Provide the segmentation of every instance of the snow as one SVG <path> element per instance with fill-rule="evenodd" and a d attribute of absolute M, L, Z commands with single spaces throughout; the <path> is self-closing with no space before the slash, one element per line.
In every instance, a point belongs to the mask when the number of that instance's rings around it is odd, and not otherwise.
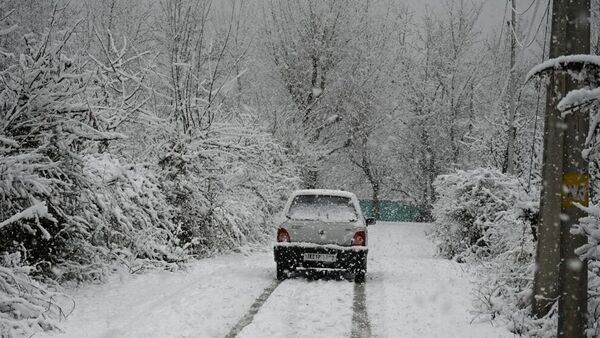
<path fill-rule="evenodd" d="M 64 334 L 52 334 L 47 336 L 68 337 L 201 337 L 224 337 L 261 293 L 273 280 L 272 255 L 264 252 L 246 256 L 240 254 L 207 259 L 198 262 L 185 271 L 172 273 L 168 272 L 157 272 L 133 276 L 126 273 L 114 276 L 108 283 L 70 290 L 71 295 L 77 302 L 74 314 L 63 324 Z"/>
<path fill-rule="evenodd" d="M 276 246 L 291 247 L 296 247 L 309 248 L 316 247 L 329 249 L 340 250 L 357 251 L 361 251 L 368 250 L 368 247 L 356 246 L 341 246 L 333 244 L 323 244 L 315 245 L 314 243 L 300 242 L 291 242 L 293 243 L 285 242 L 280 242 L 275 244 Z"/>
<path fill-rule="evenodd" d="M 590 102 L 596 100 L 600 99 L 600 88 L 589 89 L 587 88 L 584 88 L 571 91 L 561 100 L 557 106 L 558 109 L 563 112 L 576 106 Z M 564 117 L 565 113 L 562 113 L 563 117 Z"/>
<path fill-rule="evenodd" d="M 15 141 L 9 138 L 5 137 L 1 135 L 0 136 L 0 144 L 4 144 L 10 146 L 14 148 L 19 148 L 19 144 Z"/>
<path fill-rule="evenodd" d="M 316 195 L 335 196 L 346 197 L 352 199 L 356 198 L 356 195 L 350 192 L 346 191 L 339 190 L 323 189 L 306 189 L 302 190 L 295 190 L 291 197 L 292 198 L 299 195 Z"/>
<path fill-rule="evenodd" d="M 453 261 L 434 257 L 434 247 L 424 234 L 431 229 L 430 225 L 415 223 L 394 224 L 390 223 L 379 223 L 370 229 L 369 271 L 367 281 L 367 304 L 374 336 L 381 337 L 513 337 L 505 328 L 493 328 L 489 323 L 472 323 L 474 317 L 470 312 L 473 302 L 472 285 L 467 267 Z"/>
<path fill-rule="evenodd" d="M 239 333 L 238 338 L 289 337 L 349 337 L 351 330 L 353 284 L 347 281 L 331 280 L 322 280 L 310 281 L 301 276 L 295 279 L 289 280 L 280 285 L 265 304 L 252 323 Z"/>
<path fill-rule="evenodd" d="M 322 94 L 322 90 L 321 88 L 313 87 L 312 90 L 313 96 L 316 97 L 320 96 Z"/>
<path fill-rule="evenodd" d="M 330 116 L 326 119 L 326 124 L 331 124 L 335 122 L 339 119 L 340 119 L 340 116 L 338 114 L 334 114 Z"/>
<path fill-rule="evenodd" d="M 285 214 L 294 219 L 303 220 L 318 220 L 334 222 L 346 222 L 352 220 L 362 220 L 363 218 L 357 197 L 354 193 L 340 190 L 318 189 L 308 189 L 304 190 L 297 190 L 293 192 L 286 202 L 284 215 Z M 331 196 L 347 198 L 351 200 L 354 210 L 350 208 L 340 208 L 331 204 L 325 206 L 313 207 L 317 204 L 304 206 L 293 204 L 294 200 L 299 196 Z M 280 219 L 278 223 L 283 223 L 286 219 Z"/>
<path fill-rule="evenodd" d="M 358 219 L 356 209 L 351 205 L 352 201 L 350 198 L 334 196 L 323 196 L 301 195 L 295 197 L 287 213 L 289 218 L 299 220 L 318 220 L 328 222 L 346 222 Z"/>
<path fill-rule="evenodd" d="M 544 71 L 552 68 L 555 69 L 560 69 L 565 65 L 571 63 L 582 63 L 594 65 L 600 67 L 600 56 L 594 55 L 589 55 L 584 54 L 580 55 L 571 55 L 561 56 L 556 58 L 550 59 L 536 66 L 530 70 L 526 77 L 526 82 L 534 76 Z"/>
<path fill-rule="evenodd" d="M 237 254 L 201 260 L 180 273 L 156 272 L 143 275 L 116 275 L 104 285 L 95 285 L 71 290 L 70 294 L 77 303 L 75 311 L 63 325 L 64 334 L 53 334 L 58 337 L 224 337 L 248 311 L 262 291 L 274 283 L 275 265 L 270 251 L 246 254 Z M 467 268 L 455 262 L 434 257 L 433 245 L 424 234 L 431 226 L 426 224 L 404 223 L 380 223 L 370 228 L 369 270 L 366 287 L 366 304 L 373 337 L 513 337 L 506 329 L 485 323 L 472 323 L 472 286 Z M 300 274 L 278 285 L 258 311 L 251 322 L 239 332 L 238 337 L 349 337 L 352 329 L 354 283 L 335 274 L 328 275 L 314 280 Z"/>
<path fill-rule="evenodd" d="M 44 239 L 49 240 L 51 236 L 46 229 L 43 228 L 39 222 L 39 218 L 43 218 L 55 223 L 58 222 L 48 211 L 45 201 L 36 201 L 33 205 L 18 213 L 12 216 L 6 220 L 0 223 L 0 229 L 7 225 L 17 222 L 23 219 L 33 219 L 37 220 L 37 225 L 41 232 Z"/>

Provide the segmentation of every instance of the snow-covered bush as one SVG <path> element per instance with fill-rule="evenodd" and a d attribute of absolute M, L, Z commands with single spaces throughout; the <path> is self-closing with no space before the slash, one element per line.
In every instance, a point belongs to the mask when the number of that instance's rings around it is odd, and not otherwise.
<path fill-rule="evenodd" d="M 20 54 L 10 54 L 12 60 L 5 69 L 0 70 L 0 76 L 4 84 L 0 89 L 0 198 L 0 248 L 6 252 L 19 251 L 19 246 L 26 247 L 29 263 L 47 262 L 47 269 L 59 259 L 69 259 L 74 255 L 84 257 L 87 253 L 72 251 L 65 256 L 63 249 L 68 248 L 70 241 L 82 239 L 89 235 L 88 223 L 79 212 L 87 206 L 81 199 L 82 193 L 89 184 L 83 173 L 83 163 L 77 151 L 88 141 L 111 137 L 96 131 L 86 124 L 86 105 L 77 97 L 85 85 L 84 76 L 74 70 L 71 60 L 61 53 L 65 41 L 54 41 L 49 35 L 36 43 L 34 38 Z"/>
<path fill-rule="evenodd" d="M 517 178 L 503 174 L 496 170 L 480 168 L 468 171 L 458 171 L 451 174 L 439 176 L 435 183 L 437 200 L 433 207 L 434 225 L 432 236 L 440 255 L 460 261 L 473 263 L 478 274 L 477 306 L 481 315 L 491 320 L 500 320 L 507 324 L 511 331 L 520 334 L 535 335 L 535 332 L 548 332 L 544 327 L 552 324 L 543 319 L 534 322 L 529 317 L 535 253 L 535 230 L 538 207 L 536 202 L 537 192 L 527 193 Z"/>
<path fill-rule="evenodd" d="M 586 236 L 588 239 L 588 243 L 578 249 L 576 253 L 580 256 L 582 260 L 587 260 L 588 264 L 588 336 L 596 337 L 600 335 L 600 206 L 596 205 L 585 209 L 589 216 L 579 219 L 580 223 L 572 230 L 572 233 Z"/>
<path fill-rule="evenodd" d="M 63 254 L 69 240 L 85 236 L 86 221 L 75 216 L 79 209 L 78 200 L 86 183 L 82 170 L 82 163 L 75 150 L 84 143 L 98 135 L 85 125 L 82 106 L 78 102 L 77 95 L 83 87 L 82 75 L 72 71 L 72 64 L 61 52 L 65 42 L 53 40 L 49 33 L 41 38 L 31 35 L 23 38 L 25 45 L 22 50 L 13 45 L 3 48 L 0 68 L 0 184 L 0 336 L 30 335 L 38 331 L 53 329 L 55 325 L 52 321 L 60 315 L 61 309 L 57 302 L 58 294 L 49 291 L 45 284 L 40 282 L 40 275 L 52 275 L 56 262 L 68 256 Z M 14 30 L 2 30 L 2 35 Z"/>
<path fill-rule="evenodd" d="M 86 211 L 85 217 L 94 227 L 94 231 L 89 240 L 92 245 L 108 248 L 109 260 L 116 259 L 124 263 L 133 271 L 138 271 L 148 264 L 156 266 L 167 267 L 186 258 L 185 248 L 180 246 L 177 236 L 179 230 L 173 219 L 174 209 L 170 207 L 161 188 L 161 181 L 152 169 L 141 166 L 125 165 L 108 153 L 102 154 L 86 155 L 84 172 L 91 185 L 91 189 L 87 190 L 87 197 L 94 207 Z"/>
<path fill-rule="evenodd" d="M 185 252 L 178 245 L 175 225 L 170 219 L 170 211 L 158 186 L 158 177 L 138 169 L 128 169 L 107 157 L 83 155 L 97 143 L 120 139 L 123 135 L 99 131 L 94 126 L 89 101 L 84 96 L 90 74 L 76 67 L 75 61 L 63 54 L 71 31 L 61 32 L 57 40 L 49 29 L 44 36 L 28 35 L 23 49 L 3 50 L 0 77 L 3 84 L 0 88 L 0 254 L 6 257 L 19 257 L 19 263 L 0 264 L 0 314 L 2 335 L 24 334 L 54 328 L 51 318 L 61 311 L 55 304 L 56 295 L 49 292 L 46 286 L 54 280 L 97 280 L 103 276 L 112 261 L 118 258 L 137 270 L 143 262 L 163 265 L 183 259 Z M 109 163 L 112 170 L 121 170 L 123 174 L 110 176 L 103 172 L 100 163 Z"/>
<path fill-rule="evenodd" d="M 252 117 L 240 111 L 244 105 L 224 108 L 228 85 L 228 71 L 210 70 L 211 78 L 220 80 L 205 88 L 206 69 L 201 65 L 184 79 L 177 76 L 172 81 L 164 80 L 161 71 L 172 69 L 172 58 L 164 64 L 133 46 L 129 51 L 127 41 L 116 43 L 109 29 L 106 39 L 94 32 L 103 53 L 93 56 L 81 52 L 80 41 L 70 42 L 76 28 L 65 30 L 67 20 L 56 18 L 63 9 L 55 3 L 51 15 L 40 22 L 41 29 L 30 33 L 0 25 L 0 36 L 16 31 L 25 35 L 10 38 L 20 44 L 0 42 L 0 210 L 0 257 L 9 257 L 0 263 L 0 336 L 31 335 L 37 331 L 53 329 L 64 308 L 58 301 L 60 294 L 50 291 L 66 280 L 98 281 L 117 264 L 125 264 L 133 273 L 151 267 L 173 269 L 193 254 L 201 256 L 238 248 L 243 245 L 264 241 L 272 235 L 273 216 L 299 182 L 296 166 L 287 154 L 287 150 Z M 173 82 L 187 85 L 195 90 L 171 90 Z"/>
<path fill-rule="evenodd" d="M 28 266 L 23 266 L 23 258 L 20 253 L 9 254 L 5 253 L 0 256 L 0 336 L 5 337 L 29 336 L 36 332 L 55 329 L 58 320 L 66 315 L 73 309 L 72 304 L 66 297 L 58 292 L 52 291 L 46 286 L 31 277 L 32 271 L 36 268 Z"/>
<path fill-rule="evenodd" d="M 181 229 L 180 238 L 185 245 L 191 245 L 195 254 L 204 255 L 237 248 L 242 245 L 262 241 L 272 234 L 273 224 L 273 216 L 282 206 L 290 192 L 298 186 L 299 181 L 296 167 L 286 155 L 284 150 L 271 135 L 258 131 L 259 127 L 247 121 L 241 125 L 227 124 L 216 124 L 207 130 L 178 141 L 161 161 L 166 180 L 163 185 L 170 203 L 176 210 L 176 220 Z"/>
<path fill-rule="evenodd" d="M 518 222 L 524 215 L 525 210 L 531 207 L 529 198 L 516 178 L 503 174 L 496 170 L 481 168 L 467 171 L 457 171 L 451 174 L 438 176 L 434 184 L 437 199 L 433 206 L 434 228 L 432 235 L 435 241 L 439 254 L 445 257 L 455 259 L 459 261 L 471 256 L 482 258 L 496 255 L 501 252 L 505 252 L 514 240 L 523 232 L 519 230 L 517 235 L 513 235 L 515 228 L 509 225 Z"/>

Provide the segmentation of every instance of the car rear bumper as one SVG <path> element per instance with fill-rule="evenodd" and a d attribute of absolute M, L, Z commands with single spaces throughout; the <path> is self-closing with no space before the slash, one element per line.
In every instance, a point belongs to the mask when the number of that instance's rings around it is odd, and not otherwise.
<path fill-rule="evenodd" d="M 347 247 L 311 245 L 299 245 L 287 244 L 285 245 L 276 245 L 274 248 L 274 255 L 275 261 L 292 269 L 301 268 L 316 268 L 341 269 L 354 272 L 361 271 L 366 271 L 368 250 L 364 248 Z M 304 253 L 327 254 L 332 254 L 336 255 L 336 262 L 304 261 Z"/>

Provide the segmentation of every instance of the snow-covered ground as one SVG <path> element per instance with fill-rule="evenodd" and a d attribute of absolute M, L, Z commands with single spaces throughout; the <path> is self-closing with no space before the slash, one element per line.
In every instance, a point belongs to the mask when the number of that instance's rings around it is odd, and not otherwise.
<path fill-rule="evenodd" d="M 88 286 L 74 291 L 72 295 L 77 304 L 74 312 L 62 326 L 66 337 L 223 337 L 248 310 L 253 302 L 272 281 L 274 277 L 271 253 L 261 253 L 251 256 L 235 255 L 203 260 L 193 265 L 188 271 L 172 273 L 166 272 L 158 272 L 135 276 L 127 275 L 117 276 L 107 284 Z"/>
<path fill-rule="evenodd" d="M 336 278 L 311 279 L 301 275 L 277 285 L 274 280 L 275 266 L 270 252 L 247 255 L 239 254 L 203 260 L 194 264 L 187 271 L 173 273 L 157 272 L 136 276 L 124 275 L 115 277 L 106 284 L 85 287 L 70 292 L 78 304 L 75 311 L 63 325 L 65 334 L 58 337 L 226 337 L 243 317 L 252 320 L 237 331 L 239 337 L 349 337 L 353 332 L 353 312 L 362 307 L 356 305 L 354 282 Z M 446 260 L 434 258 L 432 244 L 424 235 L 430 225 L 410 223 L 380 223 L 370 228 L 369 270 L 366 287 L 366 306 L 371 334 L 376 337 L 513 337 L 506 329 L 486 323 L 471 324 L 472 290 L 468 275 L 459 264 Z M 249 310 L 265 289 L 275 288 L 264 302 L 257 302 L 260 307 L 254 316 L 247 317 Z"/>
<path fill-rule="evenodd" d="M 431 225 L 409 223 L 401 224 L 384 224 L 376 224 L 370 231 L 369 271 L 367 281 L 367 304 L 373 336 L 380 337 L 514 337 L 507 329 L 494 327 L 489 323 L 471 323 L 475 316 L 470 312 L 473 307 L 473 286 L 469 275 L 464 266 L 453 261 L 434 257 L 433 244 L 426 238 L 425 233 Z"/>

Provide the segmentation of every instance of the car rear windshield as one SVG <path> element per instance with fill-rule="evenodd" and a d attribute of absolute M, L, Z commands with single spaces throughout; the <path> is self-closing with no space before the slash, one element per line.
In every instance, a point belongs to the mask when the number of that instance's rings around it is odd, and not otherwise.
<path fill-rule="evenodd" d="M 289 218 L 297 220 L 316 220 L 328 222 L 345 222 L 358 220 L 357 214 L 351 199 L 347 197 L 323 195 L 298 195 L 293 200 L 287 214 Z"/>

